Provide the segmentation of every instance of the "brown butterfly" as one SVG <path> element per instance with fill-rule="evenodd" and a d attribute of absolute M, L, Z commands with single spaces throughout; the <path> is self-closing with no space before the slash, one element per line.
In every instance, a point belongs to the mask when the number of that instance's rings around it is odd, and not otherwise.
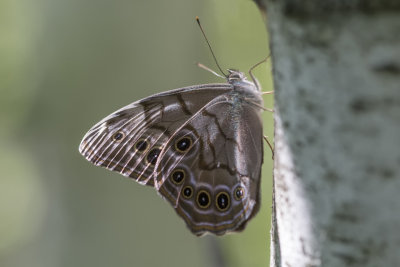
<path fill-rule="evenodd" d="M 84 137 L 79 147 L 79 151 L 86 159 L 94 164 L 120 173 L 144 185 L 153 186 L 162 197 L 168 201 L 194 234 L 199 235 L 206 233 L 222 235 L 230 231 L 241 231 L 259 209 L 260 201 L 260 185 L 261 167 L 263 160 L 263 139 L 261 113 L 263 106 L 262 94 L 257 83 L 247 80 L 243 73 L 235 70 L 228 70 L 229 74 L 225 76 L 227 83 L 206 84 L 190 86 L 153 95 L 128 105 L 111 114 L 92 127 Z"/>

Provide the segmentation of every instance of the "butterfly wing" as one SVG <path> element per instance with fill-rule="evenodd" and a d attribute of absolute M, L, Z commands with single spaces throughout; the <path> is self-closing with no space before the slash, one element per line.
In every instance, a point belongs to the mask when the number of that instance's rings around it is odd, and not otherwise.
<path fill-rule="evenodd" d="M 230 84 L 208 84 L 188 87 L 169 91 L 154 95 L 126 106 L 108 116 L 92 127 L 84 137 L 79 147 L 79 151 L 86 159 L 94 164 L 120 173 L 125 176 L 131 177 L 141 184 L 153 185 L 153 171 L 158 156 L 166 140 L 186 121 L 211 100 L 233 89 Z"/>
<path fill-rule="evenodd" d="M 185 221 L 190 230 L 198 236 L 208 232 L 221 235 L 229 231 L 239 231 L 243 229 L 250 218 L 255 215 L 259 208 L 259 186 L 263 157 L 262 124 L 259 108 L 230 94 L 225 94 L 216 98 L 201 109 L 182 125 L 166 142 L 156 166 L 156 177 L 155 186 L 161 195 L 171 203 L 177 212 Z"/>

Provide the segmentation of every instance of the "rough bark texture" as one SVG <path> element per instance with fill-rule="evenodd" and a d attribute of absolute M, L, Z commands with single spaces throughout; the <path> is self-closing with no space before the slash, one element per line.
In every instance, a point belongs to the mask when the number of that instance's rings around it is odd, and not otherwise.
<path fill-rule="evenodd" d="M 270 36 L 276 100 L 275 127 L 274 213 L 272 236 L 271 266 L 400 266 L 400 87 L 400 1 L 364 1 L 270 0 L 262 1 L 267 8 L 267 17 Z"/>

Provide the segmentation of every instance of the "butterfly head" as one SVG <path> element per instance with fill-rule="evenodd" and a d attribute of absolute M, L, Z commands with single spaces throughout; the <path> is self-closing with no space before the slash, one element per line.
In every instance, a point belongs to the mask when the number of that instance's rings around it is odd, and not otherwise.
<path fill-rule="evenodd" d="M 242 81 L 247 79 L 243 72 L 237 71 L 239 70 L 228 69 L 229 75 L 227 77 L 228 82 L 232 84 L 233 83 Z"/>

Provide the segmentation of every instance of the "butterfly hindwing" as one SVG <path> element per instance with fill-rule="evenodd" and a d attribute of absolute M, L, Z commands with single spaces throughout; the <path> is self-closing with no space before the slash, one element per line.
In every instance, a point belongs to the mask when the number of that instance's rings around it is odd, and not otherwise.
<path fill-rule="evenodd" d="M 258 108 L 244 101 L 239 106 L 234 95 L 226 94 L 217 97 L 186 122 L 169 138 L 157 164 L 156 189 L 173 205 L 177 212 L 185 221 L 192 232 L 198 235 L 208 232 L 221 235 L 228 231 L 239 231 L 243 229 L 247 221 L 258 211 L 259 203 L 259 188 L 263 150 L 262 145 L 262 124 L 259 114 Z"/>

